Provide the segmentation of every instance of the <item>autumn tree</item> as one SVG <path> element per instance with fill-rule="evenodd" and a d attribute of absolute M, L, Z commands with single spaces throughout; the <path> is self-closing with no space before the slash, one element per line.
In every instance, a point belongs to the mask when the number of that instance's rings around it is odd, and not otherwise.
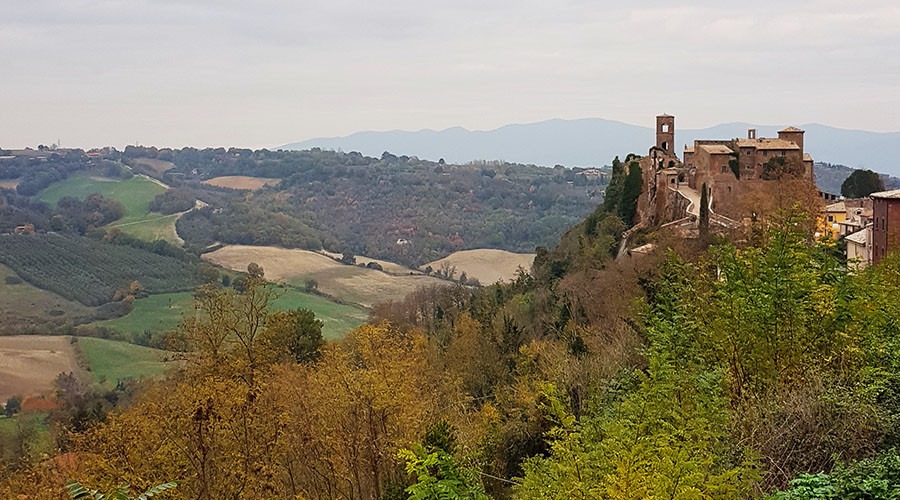
<path fill-rule="evenodd" d="M 322 327 L 324 323 L 316 318 L 312 311 L 300 308 L 292 311 L 276 311 L 270 315 L 268 328 L 271 332 L 271 341 L 292 360 L 298 363 L 315 362 L 320 356 L 320 350 L 323 346 Z"/>

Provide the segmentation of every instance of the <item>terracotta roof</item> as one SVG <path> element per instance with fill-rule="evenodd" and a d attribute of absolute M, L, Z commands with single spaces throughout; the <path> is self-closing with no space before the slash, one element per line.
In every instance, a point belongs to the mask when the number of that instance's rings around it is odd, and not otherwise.
<path fill-rule="evenodd" d="M 846 240 L 853 242 L 858 244 L 865 245 L 867 241 L 867 237 L 866 235 L 867 231 L 864 229 L 846 236 Z"/>
<path fill-rule="evenodd" d="M 659 115 L 656 116 L 659 117 L 673 117 L 673 115 L 665 114 L 666 113 Z"/>
<path fill-rule="evenodd" d="M 802 130 L 792 126 L 790 126 L 786 128 L 778 132 L 806 132 Z"/>
<path fill-rule="evenodd" d="M 894 190 L 885 191 L 873 193 L 869 196 L 873 198 L 892 199 L 900 199 L 900 189 L 896 189 Z"/>
<path fill-rule="evenodd" d="M 810 154 L 808 153 L 804 153 L 803 156 L 803 160 L 804 162 L 809 161 L 814 161 Z"/>
<path fill-rule="evenodd" d="M 800 149 L 798 145 L 791 141 L 781 139 L 763 138 L 757 139 L 738 139 L 737 142 L 740 147 L 754 147 L 761 150 L 793 150 Z"/>
<path fill-rule="evenodd" d="M 689 153 L 693 153 L 694 151 L 694 147 L 685 145 L 687 146 L 684 147 L 684 152 Z"/>
<path fill-rule="evenodd" d="M 731 149 L 724 145 L 700 145 L 699 147 L 703 149 L 710 154 L 730 154 L 734 152 Z"/>

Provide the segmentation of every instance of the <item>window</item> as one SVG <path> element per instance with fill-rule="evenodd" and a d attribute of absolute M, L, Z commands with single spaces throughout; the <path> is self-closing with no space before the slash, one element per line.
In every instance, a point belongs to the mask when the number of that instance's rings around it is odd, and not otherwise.
<path fill-rule="evenodd" d="M 750 156 L 751 152 L 752 151 L 748 149 L 747 151 L 746 149 L 746 155 L 749 156 Z"/>
<path fill-rule="evenodd" d="M 829 222 L 833 222 L 834 219 L 833 216 L 829 215 L 828 217 L 827 215 L 827 221 Z"/>
<path fill-rule="evenodd" d="M 723 165 L 721 168 L 721 171 L 723 174 L 726 173 L 727 166 Z"/>
<path fill-rule="evenodd" d="M 786 156 L 786 151 L 781 151 L 781 156 L 784 157 Z"/>
<path fill-rule="evenodd" d="M 767 151 L 764 150 L 763 152 L 763 156 L 767 156 Z"/>
<path fill-rule="evenodd" d="M 670 128 L 669 124 L 662 124 L 661 131 L 665 133 L 669 132 Z"/>

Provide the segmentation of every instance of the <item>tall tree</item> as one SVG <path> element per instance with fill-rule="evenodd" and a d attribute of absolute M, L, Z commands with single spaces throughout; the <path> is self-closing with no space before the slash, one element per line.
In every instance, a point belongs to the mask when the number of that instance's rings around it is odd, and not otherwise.
<path fill-rule="evenodd" d="M 856 169 L 850 175 L 842 184 L 841 189 L 841 195 L 847 198 L 862 198 L 867 197 L 874 192 L 883 191 L 885 188 L 883 181 L 878 174 L 870 170 Z"/>
<path fill-rule="evenodd" d="M 706 183 L 703 183 L 701 190 L 702 190 L 701 194 L 699 212 L 699 228 L 701 239 L 705 241 L 708 237 L 709 231 L 709 213 L 710 213 L 708 197 L 708 189 Z"/>

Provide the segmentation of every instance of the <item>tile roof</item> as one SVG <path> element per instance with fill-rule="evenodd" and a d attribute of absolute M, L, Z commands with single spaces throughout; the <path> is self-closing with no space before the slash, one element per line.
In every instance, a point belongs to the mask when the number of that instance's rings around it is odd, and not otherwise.
<path fill-rule="evenodd" d="M 846 212 L 846 204 L 842 201 L 826 206 L 825 209 L 826 212 Z"/>
<path fill-rule="evenodd" d="M 739 147 L 754 147 L 761 150 L 793 150 L 800 149 L 798 145 L 791 141 L 781 139 L 763 138 L 757 139 L 738 139 L 737 142 Z"/>
<path fill-rule="evenodd" d="M 806 132 L 802 130 L 792 126 L 790 126 L 786 128 L 778 132 Z"/>
<path fill-rule="evenodd" d="M 900 189 L 893 190 L 879 192 L 873 193 L 869 197 L 875 198 L 900 199 Z"/>
<path fill-rule="evenodd" d="M 864 229 L 846 236 L 846 240 L 863 245 L 865 245 L 867 241 L 867 231 Z"/>
<path fill-rule="evenodd" d="M 803 161 L 813 161 L 813 160 L 812 156 L 808 153 L 804 153 L 803 156 Z"/>
<path fill-rule="evenodd" d="M 733 151 L 725 145 L 700 145 L 699 147 L 705 151 L 710 154 L 731 154 Z"/>

